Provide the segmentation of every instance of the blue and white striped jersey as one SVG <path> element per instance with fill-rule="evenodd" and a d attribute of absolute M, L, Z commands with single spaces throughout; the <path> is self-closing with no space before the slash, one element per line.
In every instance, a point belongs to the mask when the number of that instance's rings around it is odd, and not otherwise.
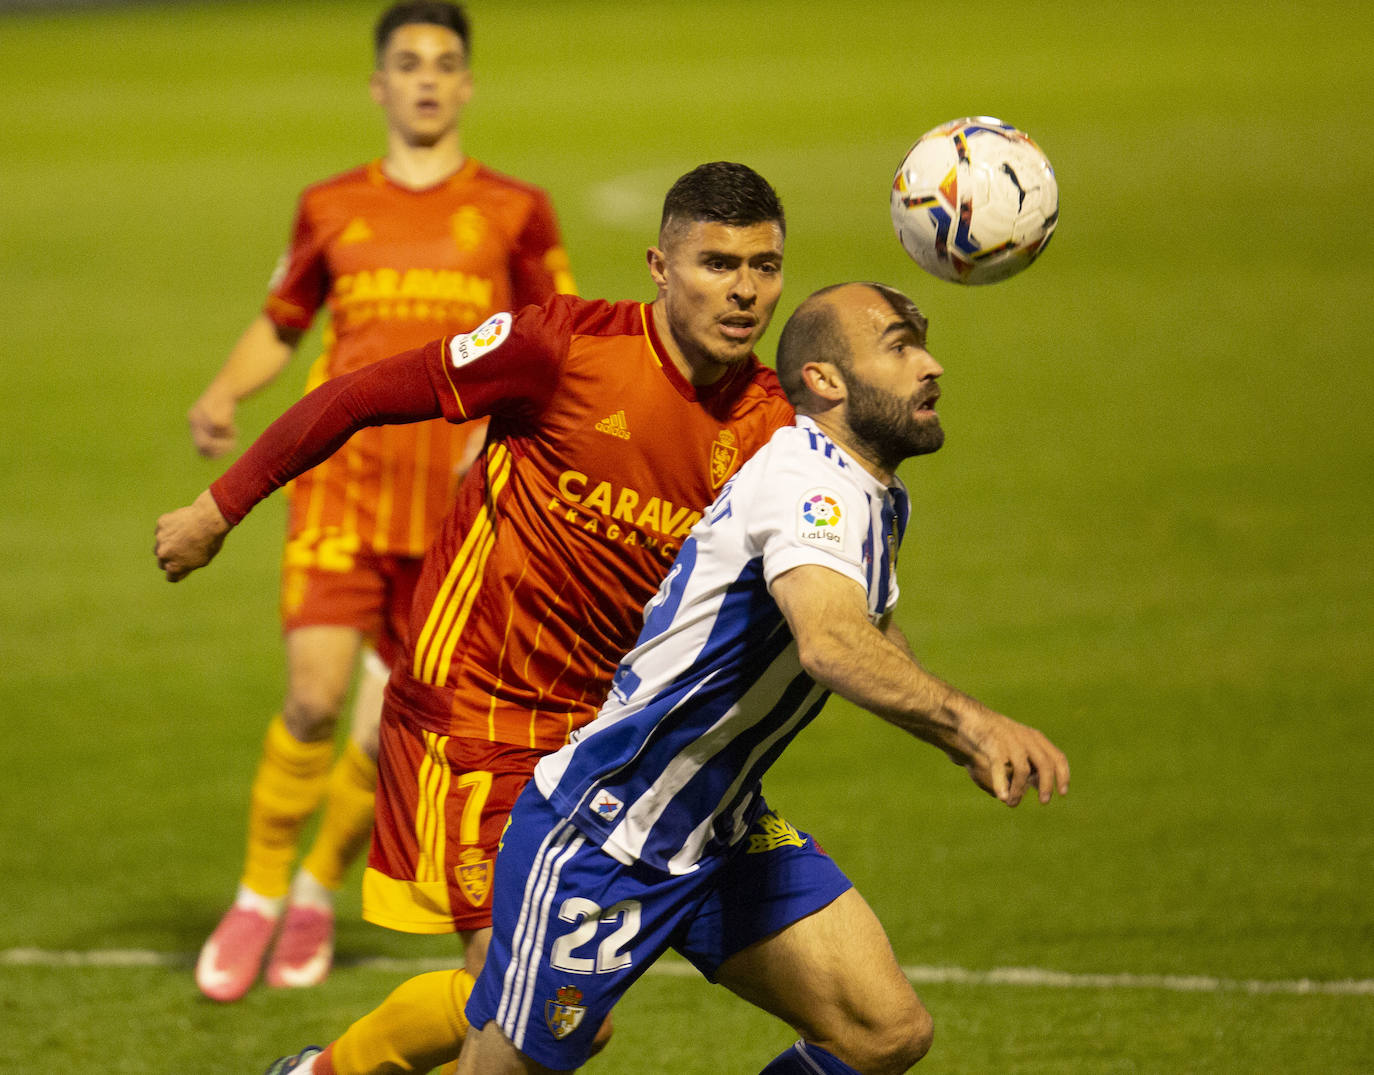
<path fill-rule="evenodd" d="M 640 862 L 676 875 L 692 871 L 703 856 L 719 853 L 741 840 L 762 807 L 760 779 L 791 739 L 818 713 L 828 693 L 802 671 L 794 638 L 769 589 L 773 579 L 798 565 L 823 564 L 864 586 L 874 623 L 897 602 L 895 557 L 909 517 L 909 499 L 900 479 L 887 488 L 847 455 L 808 418 L 799 416 L 794 426 L 784 427 L 733 477 L 684 543 L 673 568 L 648 606 L 641 636 L 618 668 L 610 695 L 596 719 L 579 731 L 565 747 L 539 761 L 533 778 L 546 799 L 610 855 L 627 866 Z"/>

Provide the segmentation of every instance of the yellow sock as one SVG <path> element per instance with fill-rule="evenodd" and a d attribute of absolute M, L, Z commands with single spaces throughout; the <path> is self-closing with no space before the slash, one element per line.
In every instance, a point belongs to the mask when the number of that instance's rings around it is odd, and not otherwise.
<path fill-rule="evenodd" d="M 320 828 L 303 866 L 329 890 L 338 890 L 348 868 L 367 844 L 372 830 L 377 770 L 376 764 L 351 739 L 329 776 Z"/>
<path fill-rule="evenodd" d="M 289 887 L 290 867 L 296 855 L 300 832 L 306 821 L 316 809 L 324 792 L 333 751 L 333 742 L 301 743 L 292 736 L 278 714 L 270 723 L 264 740 L 263 751 L 251 791 L 246 860 L 241 883 L 264 897 L 280 898 L 285 896 Z"/>
<path fill-rule="evenodd" d="M 465 969 L 425 973 L 403 983 L 377 1008 L 354 1023 L 329 1049 L 336 1075 L 364 1075 L 371 1072 L 424 1072 L 457 1059 L 468 1028 L 463 1010 L 475 980 Z"/>

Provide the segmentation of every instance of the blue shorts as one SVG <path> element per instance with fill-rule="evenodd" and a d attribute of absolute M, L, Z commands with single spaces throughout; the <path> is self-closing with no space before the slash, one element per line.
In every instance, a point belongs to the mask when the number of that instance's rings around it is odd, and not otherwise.
<path fill-rule="evenodd" d="M 516 802 L 497 858 L 494 883 L 493 932 L 484 967 L 465 1009 L 471 1026 L 481 1028 L 493 1019 L 521 1052 L 545 1066 L 566 1071 L 586 1062 L 597 1030 L 626 989 L 668 948 L 676 949 L 711 981 L 722 962 L 751 944 L 823 908 L 852 886 L 843 873 L 810 837 L 770 812 L 764 812 L 732 854 L 704 860 L 694 872 L 675 877 L 641 865 L 627 866 L 610 857 L 555 811 L 531 782 Z"/>

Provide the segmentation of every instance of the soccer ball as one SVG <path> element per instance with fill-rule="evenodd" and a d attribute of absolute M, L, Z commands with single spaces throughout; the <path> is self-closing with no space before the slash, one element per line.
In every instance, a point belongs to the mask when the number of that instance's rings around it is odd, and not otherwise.
<path fill-rule="evenodd" d="M 999 282 L 1025 269 L 1047 246 L 1058 220 L 1058 191 L 1054 171 L 1048 159 L 1032 139 L 1017 128 L 990 117 L 969 117 L 945 123 L 922 135 L 911 147 L 894 176 L 891 192 L 891 217 L 898 237 L 909 256 L 926 271 L 943 280 L 969 285 Z"/>

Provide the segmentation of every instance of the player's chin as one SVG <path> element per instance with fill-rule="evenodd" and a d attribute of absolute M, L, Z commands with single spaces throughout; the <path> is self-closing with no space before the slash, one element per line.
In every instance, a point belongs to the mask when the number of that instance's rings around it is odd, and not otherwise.
<path fill-rule="evenodd" d="M 747 359 L 753 352 L 761 333 L 757 333 L 744 337 L 731 337 L 720 340 L 715 347 L 711 349 L 711 357 L 718 363 L 725 366 L 735 366 Z"/>

